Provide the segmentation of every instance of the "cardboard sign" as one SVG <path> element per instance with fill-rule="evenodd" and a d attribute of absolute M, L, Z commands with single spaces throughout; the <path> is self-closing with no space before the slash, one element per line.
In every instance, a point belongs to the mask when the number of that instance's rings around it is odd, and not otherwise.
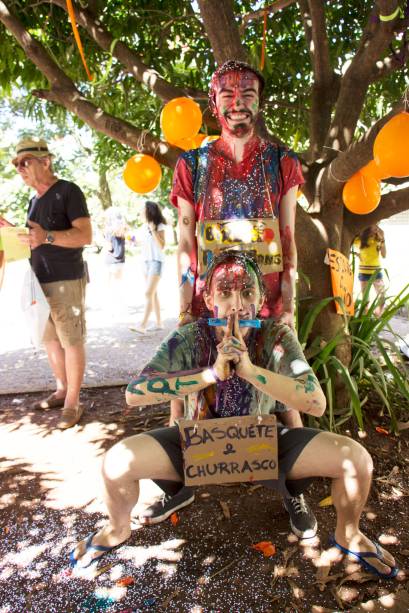
<path fill-rule="evenodd" d="M 250 252 L 255 258 L 263 274 L 283 271 L 283 264 L 282 251 L 278 219 L 262 218 L 260 219 L 204 220 L 197 223 L 198 263 L 198 270 L 201 277 L 205 276 L 212 259 L 222 251 L 226 249 L 239 248 L 243 251 Z"/>
<path fill-rule="evenodd" d="M 185 484 L 191 486 L 209 484 L 256 481 L 278 478 L 277 428 L 275 415 L 253 415 L 201 420 L 188 420 L 182 419 L 178 420 L 184 458 Z"/>
<path fill-rule="evenodd" d="M 331 270 L 331 278 L 333 294 L 334 297 L 339 297 L 344 301 L 345 311 L 352 316 L 354 313 L 353 288 L 354 276 L 348 260 L 343 254 L 335 250 L 328 248 L 327 251 L 326 261 L 329 265 Z M 336 302 L 335 305 L 337 313 L 341 314 L 344 312 L 341 305 Z"/>
<path fill-rule="evenodd" d="M 10 226 L 5 226 L 0 228 L 0 234 L 3 248 L 5 255 L 5 260 L 8 262 L 16 261 L 22 259 L 28 259 L 31 255 L 31 251 L 28 244 L 23 244 L 18 237 L 18 234 L 27 234 L 29 229 Z"/>

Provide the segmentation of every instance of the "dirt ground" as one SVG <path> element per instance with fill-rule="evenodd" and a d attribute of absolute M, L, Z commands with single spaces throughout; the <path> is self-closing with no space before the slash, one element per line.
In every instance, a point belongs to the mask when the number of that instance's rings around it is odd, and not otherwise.
<path fill-rule="evenodd" d="M 184 613 L 277 612 L 391 611 L 409 611 L 407 575 L 403 570 L 396 581 L 375 581 L 351 562 L 341 562 L 329 569 L 321 565 L 320 555 L 333 531 L 335 515 L 333 506 L 318 507 L 318 503 L 330 494 L 328 481 L 318 480 L 307 493 L 319 523 L 319 536 L 313 541 L 298 541 L 289 531 L 288 517 L 278 497 L 260 485 L 209 486 L 198 489 L 195 503 L 179 513 L 176 526 L 169 520 L 154 527 L 141 527 L 136 521 L 130 541 L 102 558 L 96 570 L 76 576 L 69 569 L 68 556 L 75 543 L 104 522 L 104 512 L 99 496 L 99 474 L 102 455 L 114 442 L 130 435 L 152 429 L 166 423 L 169 408 L 165 405 L 124 415 L 124 387 L 84 389 L 82 399 L 86 410 L 80 424 L 65 432 L 57 431 L 58 410 L 39 412 L 28 407 L 40 394 L 0 396 L 0 530 L 0 613 L 102 611 L 145 612 L 167 611 Z M 361 441 L 372 454 L 375 464 L 374 482 L 362 523 L 363 530 L 386 546 L 396 556 L 401 570 L 409 566 L 408 498 L 409 494 L 409 430 L 404 430 L 400 437 L 375 431 L 373 424 Z M 275 544 L 276 554 L 266 558 L 251 545 L 268 540 Z M 134 582 L 127 586 L 117 586 L 117 580 L 130 576 Z M 152 498 L 152 489 L 147 481 L 144 487 L 145 502 Z M 370 600 L 376 601 L 369 609 L 359 604 Z"/>

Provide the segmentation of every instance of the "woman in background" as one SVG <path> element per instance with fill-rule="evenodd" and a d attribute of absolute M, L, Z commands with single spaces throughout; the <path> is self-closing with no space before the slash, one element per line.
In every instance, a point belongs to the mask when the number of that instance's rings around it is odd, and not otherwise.
<path fill-rule="evenodd" d="M 380 316 L 384 310 L 385 296 L 385 289 L 381 262 L 380 257 L 386 258 L 386 250 L 384 232 L 378 225 L 371 225 L 362 232 L 360 236 L 355 239 L 354 243 L 359 249 L 359 258 L 360 260 L 358 277 L 361 284 L 361 291 L 363 296 L 370 279 L 375 274 L 373 284 L 379 300 L 378 305 L 374 312 L 374 316 Z"/>
<path fill-rule="evenodd" d="M 142 248 L 142 255 L 144 262 L 144 271 L 146 283 L 146 304 L 143 318 L 140 324 L 133 330 L 139 334 L 143 334 L 148 330 L 152 331 L 163 329 L 161 318 L 160 305 L 157 290 L 162 273 L 164 261 L 165 233 L 165 227 L 166 221 L 158 204 L 151 201 L 146 201 L 144 214 L 145 222 L 143 229 Z M 156 320 L 156 324 L 147 328 L 148 321 L 153 310 Z"/>

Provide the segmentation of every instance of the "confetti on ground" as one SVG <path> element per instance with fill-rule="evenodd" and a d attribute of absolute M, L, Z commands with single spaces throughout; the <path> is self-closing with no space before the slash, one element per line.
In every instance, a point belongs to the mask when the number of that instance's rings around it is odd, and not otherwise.
<path fill-rule="evenodd" d="M 227 503 L 221 500 L 219 500 L 219 503 L 222 509 L 224 517 L 227 519 L 231 519 L 231 515 L 229 507 Z"/>
<path fill-rule="evenodd" d="M 274 544 L 270 541 L 261 541 L 261 542 L 254 544 L 251 545 L 252 548 L 258 551 L 262 552 L 265 557 L 270 557 L 275 555 L 276 553 L 276 548 Z"/>
<path fill-rule="evenodd" d="M 180 520 L 178 514 L 175 512 L 171 514 L 170 519 L 171 522 L 173 526 L 179 525 L 178 524 Z"/>
<path fill-rule="evenodd" d="M 328 496 L 320 501 L 318 504 L 319 507 L 324 507 L 331 506 L 333 503 L 332 496 Z"/>
<path fill-rule="evenodd" d="M 115 582 L 115 585 L 119 587 L 126 587 L 134 584 L 135 582 L 134 578 L 130 576 L 126 576 L 119 579 Z"/>
<path fill-rule="evenodd" d="M 389 435 L 389 431 L 382 427 L 378 426 L 374 429 L 379 433 L 387 436 Z"/>

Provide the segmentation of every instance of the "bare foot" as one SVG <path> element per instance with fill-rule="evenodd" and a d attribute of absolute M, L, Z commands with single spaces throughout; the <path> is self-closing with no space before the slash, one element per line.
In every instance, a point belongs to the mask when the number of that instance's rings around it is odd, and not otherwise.
<path fill-rule="evenodd" d="M 115 530 L 108 524 L 94 535 L 90 541 L 89 536 L 85 539 L 79 542 L 72 553 L 72 557 L 76 564 L 74 564 L 80 568 L 84 568 L 90 565 L 95 560 L 103 556 L 107 551 L 96 550 L 95 547 L 99 546 L 112 548 L 126 541 L 129 537 L 131 533 L 130 526 L 121 530 Z"/>
<path fill-rule="evenodd" d="M 375 544 L 361 532 L 358 532 L 356 536 L 349 540 L 342 536 L 335 533 L 336 542 L 343 547 L 358 553 L 369 552 L 378 553 Z M 365 559 L 368 563 L 382 573 L 387 574 L 391 573 L 396 564 L 394 557 L 386 550 L 378 544 L 380 554 L 380 558 L 372 557 Z M 354 556 L 350 557 L 356 561 Z"/>

